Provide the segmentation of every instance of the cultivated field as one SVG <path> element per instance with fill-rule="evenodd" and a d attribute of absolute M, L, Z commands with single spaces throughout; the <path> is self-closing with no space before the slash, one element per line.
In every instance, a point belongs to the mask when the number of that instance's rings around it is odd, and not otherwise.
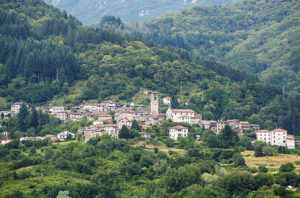
<path fill-rule="evenodd" d="M 145 149 L 154 151 L 154 148 L 158 148 L 160 152 L 161 151 L 166 152 L 172 151 L 176 152 L 180 154 L 185 154 L 186 150 L 182 149 L 174 148 L 170 148 L 163 144 L 164 143 L 159 142 L 159 144 L 157 145 L 148 144 L 144 144 L 144 142 L 138 142 L 131 146 L 143 146 Z"/>
<path fill-rule="evenodd" d="M 255 157 L 254 156 L 254 151 L 243 151 L 242 154 L 246 161 L 247 166 L 250 167 L 254 167 L 258 168 L 259 165 L 265 165 L 269 170 L 269 172 L 278 172 L 279 168 L 282 164 L 289 163 L 287 162 L 293 163 L 296 168 L 296 171 L 300 172 L 300 157 L 299 155 L 291 154 L 279 154 L 276 156 Z M 295 163 L 298 162 L 297 164 Z"/>

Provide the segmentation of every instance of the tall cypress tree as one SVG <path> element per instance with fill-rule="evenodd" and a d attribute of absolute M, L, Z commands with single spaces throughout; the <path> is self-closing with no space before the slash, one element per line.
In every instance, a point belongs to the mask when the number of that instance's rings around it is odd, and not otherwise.
<path fill-rule="evenodd" d="M 29 124 L 30 126 L 29 127 L 37 128 L 38 124 L 38 117 L 37 112 L 35 106 L 33 109 L 32 107 L 32 112 L 30 118 Z"/>
<path fill-rule="evenodd" d="M 131 129 L 135 129 L 139 132 L 141 129 L 137 121 L 135 120 L 133 120 L 132 124 Z"/>
<path fill-rule="evenodd" d="M 220 139 L 220 144 L 225 148 L 233 147 L 235 144 L 235 143 L 239 141 L 239 138 L 235 131 L 234 131 L 229 127 L 231 126 L 226 125 L 224 129 L 221 132 L 220 137 L 219 141 Z"/>
<path fill-rule="evenodd" d="M 177 98 L 175 95 L 172 95 L 171 98 L 171 106 L 173 109 L 178 107 L 179 105 Z"/>
<path fill-rule="evenodd" d="M 119 133 L 119 138 L 122 138 L 127 139 L 131 138 L 131 135 L 129 129 L 124 125 L 123 124 L 122 128 Z"/>
<path fill-rule="evenodd" d="M 26 131 L 27 127 L 27 124 L 26 123 L 29 113 L 27 109 L 27 107 L 24 102 L 21 107 L 18 116 L 17 114 L 18 125 L 18 129 L 21 131 Z"/>

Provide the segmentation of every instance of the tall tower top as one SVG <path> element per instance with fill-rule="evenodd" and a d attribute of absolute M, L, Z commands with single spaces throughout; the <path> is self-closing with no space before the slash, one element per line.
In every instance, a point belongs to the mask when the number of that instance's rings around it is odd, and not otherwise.
<path fill-rule="evenodd" d="M 151 105 L 150 103 L 151 107 L 151 114 L 154 115 L 158 115 L 159 113 L 159 109 L 158 96 L 158 92 L 152 92 L 150 95 L 150 99 Z"/>

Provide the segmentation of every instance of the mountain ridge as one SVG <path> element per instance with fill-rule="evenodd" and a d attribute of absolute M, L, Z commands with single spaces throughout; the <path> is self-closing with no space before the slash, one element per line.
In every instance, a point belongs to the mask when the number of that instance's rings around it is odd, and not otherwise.
<path fill-rule="evenodd" d="M 299 33 L 300 25 L 299 17 L 300 13 L 300 5 L 299 1 L 284 1 L 280 0 L 272 1 L 258 0 L 260 1 L 249 0 L 245 1 L 241 1 L 228 5 L 209 7 L 196 6 L 181 12 L 150 20 L 143 23 L 153 32 L 148 35 L 147 39 L 160 43 L 163 47 L 169 45 L 190 50 L 204 57 L 228 64 L 233 67 L 257 74 L 265 81 L 283 85 L 290 90 L 299 91 L 300 86 L 299 77 L 299 64 L 300 60 L 298 56 L 300 39 Z"/>
<path fill-rule="evenodd" d="M 99 22 L 104 15 L 113 15 L 120 18 L 124 21 L 131 21 L 135 22 L 147 20 L 153 17 L 162 16 L 168 13 L 181 10 L 184 8 L 191 7 L 194 5 L 217 5 L 227 3 L 231 3 L 237 0 L 156 0 L 152 1 L 140 0 L 112 0 L 108 1 L 104 0 L 84 0 L 86 1 L 78 0 L 45 0 L 45 2 L 51 4 L 60 9 L 65 10 L 69 13 L 77 17 L 81 21 L 85 24 L 90 24 L 94 23 Z"/>

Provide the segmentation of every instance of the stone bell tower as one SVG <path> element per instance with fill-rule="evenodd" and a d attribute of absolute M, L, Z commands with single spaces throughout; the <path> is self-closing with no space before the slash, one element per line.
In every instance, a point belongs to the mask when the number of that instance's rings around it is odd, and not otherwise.
<path fill-rule="evenodd" d="M 153 92 L 150 94 L 151 110 L 151 114 L 157 116 L 159 113 L 159 107 L 158 96 L 158 92 Z"/>

